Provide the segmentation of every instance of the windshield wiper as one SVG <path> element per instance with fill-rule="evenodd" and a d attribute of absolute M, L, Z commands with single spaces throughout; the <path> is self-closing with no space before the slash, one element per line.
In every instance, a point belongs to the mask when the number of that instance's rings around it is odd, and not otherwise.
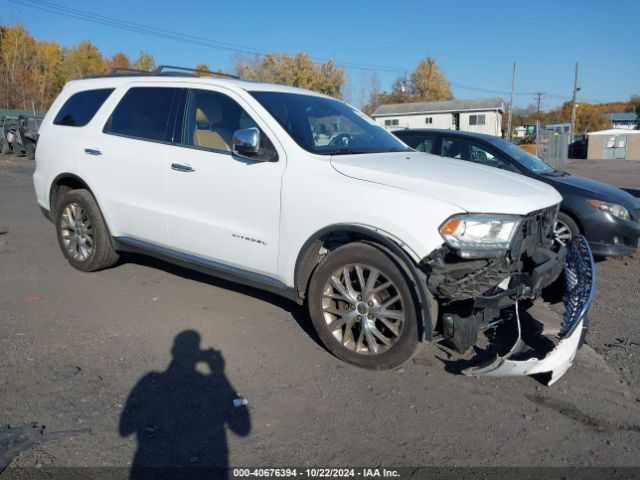
<path fill-rule="evenodd" d="M 360 154 L 369 153 L 371 152 L 361 151 L 355 150 L 347 148 L 343 148 L 338 150 L 334 151 L 327 152 L 327 154 L 332 155 L 341 155 L 356 154 Z"/>

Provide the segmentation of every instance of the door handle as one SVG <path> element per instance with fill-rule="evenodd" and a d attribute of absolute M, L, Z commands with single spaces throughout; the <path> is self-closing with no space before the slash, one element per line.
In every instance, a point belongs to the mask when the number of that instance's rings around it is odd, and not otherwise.
<path fill-rule="evenodd" d="M 102 155 L 102 153 L 99 149 L 85 148 L 84 151 L 87 154 L 97 156 Z"/>
<path fill-rule="evenodd" d="M 189 173 L 190 172 L 195 172 L 195 170 L 191 165 L 182 163 L 172 163 L 171 166 L 172 169 L 181 172 Z"/>

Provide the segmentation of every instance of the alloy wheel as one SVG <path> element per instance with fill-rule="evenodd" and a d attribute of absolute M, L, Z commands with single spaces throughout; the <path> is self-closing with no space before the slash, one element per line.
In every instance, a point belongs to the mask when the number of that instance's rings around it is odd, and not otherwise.
<path fill-rule="evenodd" d="M 398 288 L 384 273 L 373 267 L 363 264 L 349 264 L 333 272 L 323 289 L 322 310 L 324 319 L 331 334 L 346 348 L 356 353 L 366 355 L 374 355 L 383 353 L 390 349 L 400 338 L 405 324 L 405 314 L 403 301 Z"/>
<path fill-rule="evenodd" d="M 560 220 L 556 220 L 553 232 L 555 241 L 562 245 L 567 245 L 572 238 L 572 234 L 571 230 L 568 225 Z"/>
<path fill-rule="evenodd" d="M 73 202 L 65 206 L 61 216 L 61 235 L 63 243 L 68 253 L 74 260 L 82 262 L 86 261 L 92 254 L 94 246 L 94 237 L 91 222 L 85 209 L 77 203 Z"/>

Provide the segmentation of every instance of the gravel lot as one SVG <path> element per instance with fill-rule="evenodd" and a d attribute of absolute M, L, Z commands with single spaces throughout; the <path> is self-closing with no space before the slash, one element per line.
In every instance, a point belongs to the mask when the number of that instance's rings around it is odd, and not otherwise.
<path fill-rule="evenodd" d="M 422 346 L 413 360 L 395 371 L 368 372 L 345 365 L 326 352 L 318 343 L 302 310 L 278 297 L 197 274 L 142 257 L 132 257 L 115 268 L 89 275 L 70 268 L 59 251 L 53 227 L 38 210 L 31 184 L 32 162 L 4 155 L 0 159 L 0 415 L 0 425 L 39 422 L 52 431 L 89 428 L 91 435 L 47 443 L 21 454 L 3 476 L 18 478 L 21 468 L 37 466 L 129 466 L 134 459 L 156 459 L 159 464 L 272 466 L 276 465 L 353 466 L 640 466 L 640 257 L 598 262 L 598 291 L 591 313 L 591 332 L 571 371 L 550 389 L 529 378 L 469 378 L 445 372 L 444 353 L 432 345 Z M 568 169 L 591 176 L 631 189 L 640 189 L 640 164 L 624 163 L 618 169 L 576 160 Z M 247 406 L 234 407 L 232 401 L 239 396 L 247 400 Z"/>

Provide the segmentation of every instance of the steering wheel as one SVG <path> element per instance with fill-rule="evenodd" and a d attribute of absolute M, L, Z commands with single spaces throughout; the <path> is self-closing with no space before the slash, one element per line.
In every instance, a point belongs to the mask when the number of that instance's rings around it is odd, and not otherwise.
<path fill-rule="evenodd" d="M 348 146 L 349 142 L 353 140 L 353 136 L 349 134 L 343 133 L 340 134 L 333 138 L 329 144 L 331 146 Z"/>

